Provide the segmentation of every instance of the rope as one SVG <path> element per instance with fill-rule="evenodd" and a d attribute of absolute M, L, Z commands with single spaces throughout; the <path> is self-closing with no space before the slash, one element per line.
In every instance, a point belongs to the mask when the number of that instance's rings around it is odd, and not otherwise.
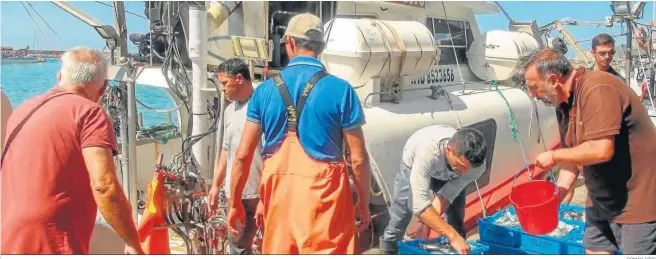
<path fill-rule="evenodd" d="M 27 8 L 23 2 L 21 0 L 21 4 L 25 10 L 28 14 L 34 24 L 37 28 L 38 30 L 41 34 L 46 40 L 46 41 L 50 46 L 53 49 L 55 49 L 52 44 L 45 35 Z"/>
<path fill-rule="evenodd" d="M 59 35 L 49 24 L 40 14 L 31 4 L 32 3 L 27 2 L 27 3 L 39 17 L 48 27 L 55 35 L 60 41 L 67 49 L 69 48 L 68 46 L 62 39 Z"/>
<path fill-rule="evenodd" d="M 446 24 L 447 22 L 447 27 L 449 34 L 449 36 L 454 54 L 456 62 L 457 68 L 459 74 L 463 89 L 463 94 L 465 91 L 465 83 L 464 78 L 463 78 L 458 59 L 457 51 L 456 50 L 452 32 L 451 33 L 450 25 L 445 6 L 444 2 L 441 2 L 445 16 Z M 465 33 L 466 36 L 466 28 L 465 26 Z"/>
<path fill-rule="evenodd" d="M 486 218 L 487 216 L 485 205 L 484 205 L 482 196 L 477 179 L 474 181 L 479 199 L 480 204 L 482 208 L 482 214 L 483 218 Z M 447 98 L 447 103 L 449 104 L 450 108 L 454 115 L 455 115 L 458 126 L 458 130 L 459 130 L 463 128 L 461 121 L 458 115 L 456 110 L 453 108 L 451 100 L 448 96 L 448 93 L 444 93 L 445 98 Z"/>
<path fill-rule="evenodd" d="M 492 80 L 492 85 L 497 93 L 501 96 L 505 103 L 507 107 L 509 112 L 509 116 L 508 120 L 509 122 L 509 126 L 511 130 L 511 136 L 513 140 L 518 142 L 521 151 L 525 162 L 525 166 L 526 170 L 529 166 L 529 163 L 522 143 L 516 123 L 515 117 L 513 112 L 511 106 L 505 96 L 501 91 L 496 80 Z M 518 172 L 513 179 L 513 187 L 517 177 L 519 173 Z M 529 180 L 533 178 L 532 172 L 529 172 Z"/>
<path fill-rule="evenodd" d="M 168 113 L 173 112 L 179 110 L 182 106 L 184 104 L 181 104 L 174 108 L 168 109 L 157 109 L 153 107 L 149 106 L 141 101 L 139 99 L 135 98 L 136 102 L 142 106 L 143 107 L 151 111 L 159 113 Z M 127 90 L 117 87 L 117 89 L 127 93 Z"/>
<path fill-rule="evenodd" d="M 628 34 L 624 33 L 619 34 L 612 35 L 610 36 L 614 38 L 617 37 L 625 36 Z M 594 39 L 587 39 L 585 40 L 581 40 L 575 42 L 578 43 L 589 42 L 593 40 Z"/>
<path fill-rule="evenodd" d="M 161 144 L 167 144 L 168 140 L 174 137 L 179 133 L 178 128 L 174 125 L 167 123 L 163 123 L 161 124 L 145 128 L 143 128 L 137 132 L 139 137 L 147 137 Z M 164 134 L 160 133 L 164 132 Z M 154 138 L 157 137 L 158 139 Z"/>
<path fill-rule="evenodd" d="M 125 10 L 125 14 L 126 13 L 145 19 L 149 19 L 141 15 Z M 95 1 L 96 3 L 109 7 L 113 8 L 113 6 L 99 1 Z"/>

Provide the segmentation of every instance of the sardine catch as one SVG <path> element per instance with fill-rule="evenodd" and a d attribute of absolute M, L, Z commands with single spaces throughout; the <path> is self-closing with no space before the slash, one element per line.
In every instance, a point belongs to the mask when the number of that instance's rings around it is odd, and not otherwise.
<path fill-rule="evenodd" d="M 519 221 L 516 215 L 512 215 L 509 210 L 506 209 L 501 217 L 498 218 L 494 223 L 495 225 L 507 227 L 515 227 L 520 225 Z"/>
<path fill-rule="evenodd" d="M 426 244 L 422 244 L 418 245 L 419 248 L 433 253 L 448 254 L 453 253 L 453 251 L 450 245 L 445 243 L 430 243 Z"/>
<path fill-rule="evenodd" d="M 580 212 L 574 211 L 565 211 L 563 214 L 563 219 L 585 222 L 585 212 L 581 211 Z"/>
<path fill-rule="evenodd" d="M 551 233 L 547 234 L 547 236 L 554 237 L 558 238 L 566 236 L 573 230 L 578 228 L 577 226 L 565 223 L 561 221 L 559 221 L 557 228 L 553 231 Z"/>

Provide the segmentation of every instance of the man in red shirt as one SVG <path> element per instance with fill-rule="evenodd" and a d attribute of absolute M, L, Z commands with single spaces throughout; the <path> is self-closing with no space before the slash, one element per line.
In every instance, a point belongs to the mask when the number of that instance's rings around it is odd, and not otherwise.
<path fill-rule="evenodd" d="M 62 68 L 57 76 L 58 86 L 43 94 L 27 101 L 15 110 L 8 121 L 2 160 L 0 209 L 1 247 L 2 254 L 88 254 L 90 242 L 98 208 L 107 222 L 126 243 L 125 253 L 138 254 L 142 253 L 130 206 L 116 176 L 113 157 L 118 152 L 111 121 L 98 103 L 107 86 L 107 65 L 99 51 L 81 48 L 76 48 L 65 53 L 61 58 Z"/>

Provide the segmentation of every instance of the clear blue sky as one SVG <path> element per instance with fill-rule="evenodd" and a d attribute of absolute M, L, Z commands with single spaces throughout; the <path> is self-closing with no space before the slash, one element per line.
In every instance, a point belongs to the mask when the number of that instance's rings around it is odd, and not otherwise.
<path fill-rule="evenodd" d="M 611 1 L 536 1 L 532 2 L 524 1 L 500 1 L 501 4 L 511 17 L 517 21 L 525 21 L 536 20 L 539 27 L 558 19 L 569 18 L 573 20 L 596 22 L 605 22 L 605 17 L 613 14 L 610 8 Z M 612 35 L 619 34 L 623 32 L 617 23 L 615 28 L 587 26 L 566 26 L 566 28 L 576 40 L 590 39 L 600 33 L 608 33 Z M 480 29 L 482 32 L 492 30 L 503 29 L 507 29 L 508 21 L 503 14 L 497 14 L 493 15 L 481 15 L 477 16 Z M 644 23 L 653 18 L 652 8 L 654 3 L 646 1 L 643 19 L 640 21 Z M 590 49 L 590 42 L 579 43 L 583 49 Z M 616 42 L 621 43 L 626 43 L 626 36 L 616 38 Z M 561 36 L 557 31 L 553 31 L 552 36 Z"/>
<path fill-rule="evenodd" d="M 20 2 L 0 2 L 1 29 L 1 45 L 23 48 L 28 45 L 32 46 L 34 41 L 35 33 L 38 33 L 38 48 L 64 50 L 66 48 L 50 29 L 46 26 L 27 3 L 31 4 L 56 32 L 69 47 L 83 45 L 98 48 L 104 48 L 105 43 L 92 28 L 63 10 L 49 2 L 24 1 L 25 5 L 32 15 L 47 38 L 48 42 L 41 35 Z M 113 8 L 94 2 L 75 2 L 71 1 L 70 4 L 88 14 L 103 23 L 114 26 Z M 147 32 L 149 24 L 148 20 L 126 13 L 126 20 L 128 33 L 141 32 Z M 143 1 L 125 1 L 125 10 L 144 16 L 144 9 L 145 5 Z M 135 44 L 128 42 L 130 52 L 136 52 Z M 108 1 L 99 1 L 111 6 L 112 2 Z"/>
<path fill-rule="evenodd" d="M 509 1 L 501 1 L 502 5 L 513 19 L 521 21 L 537 20 L 538 26 L 542 26 L 551 21 L 567 17 L 576 20 L 603 22 L 605 16 L 611 16 L 610 1 L 553 1 L 549 2 Z M 104 48 L 104 42 L 93 29 L 49 2 L 29 2 L 58 33 L 68 46 L 85 45 L 97 48 Z M 2 46 L 23 47 L 33 45 L 36 29 L 20 2 L 1 2 L 0 6 L 1 26 L 1 42 Z M 113 25 L 114 21 L 112 9 L 94 2 L 71 2 L 71 4 L 104 23 Z M 613 34 L 620 33 L 621 28 L 599 28 L 588 26 L 566 26 L 576 40 L 589 39 L 598 33 L 605 32 Z M 498 29 L 507 30 L 508 21 L 503 14 L 477 16 L 481 32 Z M 47 26 L 43 24 L 39 17 L 33 13 L 31 8 L 26 4 L 28 8 L 49 40 L 50 44 L 39 34 L 39 49 L 66 49 Z M 142 18 L 126 14 L 128 33 L 139 32 L 145 32 L 148 28 L 148 21 Z M 140 1 L 125 2 L 125 9 L 143 16 L 144 10 L 144 3 Z M 645 11 L 644 22 L 652 18 L 652 8 L 653 2 L 648 2 Z M 135 44 L 129 43 L 131 53 L 135 51 Z M 589 42 L 580 44 L 585 49 L 589 49 Z M 625 36 L 617 39 L 620 43 L 625 42 Z M 108 0 L 103 3 L 112 4 Z"/>

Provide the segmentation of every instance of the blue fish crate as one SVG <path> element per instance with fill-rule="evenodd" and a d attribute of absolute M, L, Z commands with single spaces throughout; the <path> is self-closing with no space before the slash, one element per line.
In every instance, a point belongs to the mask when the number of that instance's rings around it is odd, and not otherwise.
<path fill-rule="evenodd" d="M 559 224 L 566 224 L 573 229 L 566 234 L 557 237 L 546 235 L 534 236 L 523 231 L 517 220 L 517 224 L 503 225 L 496 224 L 499 219 L 506 216 L 508 212 L 511 216 L 516 217 L 515 211 L 513 207 L 508 208 L 500 211 L 491 216 L 478 221 L 480 239 L 482 242 L 494 244 L 510 248 L 515 248 L 527 252 L 541 254 L 585 254 L 582 242 L 584 226 L 583 224 L 576 224 L 560 220 Z"/>
<path fill-rule="evenodd" d="M 585 208 L 582 206 L 578 206 L 565 204 L 561 204 L 559 210 L 559 220 L 571 224 L 575 224 L 584 227 L 585 225 Z"/>
<path fill-rule="evenodd" d="M 425 244 L 439 244 L 448 245 L 448 241 L 443 237 L 427 241 L 425 240 L 398 241 L 398 250 L 400 255 L 419 255 L 452 254 L 459 254 L 452 249 L 450 252 L 434 251 L 428 251 L 419 247 L 420 245 Z M 487 246 L 477 242 L 467 241 L 471 247 L 471 255 L 483 255 L 488 250 Z"/>
<path fill-rule="evenodd" d="M 486 242 L 482 241 L 480 241 L 480 243 L 488 247 L 488 250 L 483 254 L 488 255 L 540 255 L 537 253 L 523 250 L 519 248 L 514 248 Z"/>

